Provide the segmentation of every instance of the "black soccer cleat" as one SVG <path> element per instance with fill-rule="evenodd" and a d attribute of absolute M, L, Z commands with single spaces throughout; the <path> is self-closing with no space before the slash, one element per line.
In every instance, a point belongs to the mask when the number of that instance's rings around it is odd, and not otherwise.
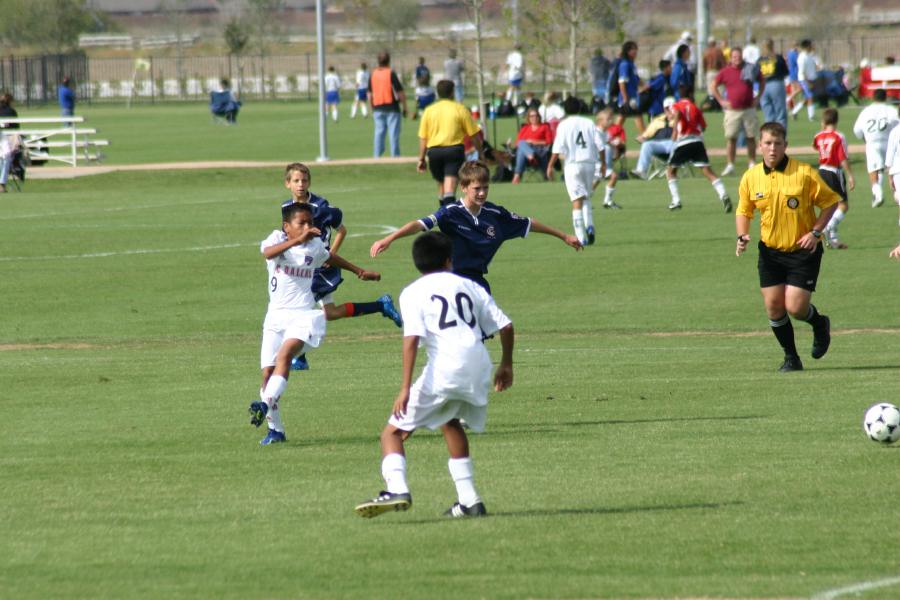
<path fill-rule="evenodd" d="M 379 495 L 375 498 L 357 505 L 354 509 L 356 513 L 365 518 L 372 518 L 386 512 L 395 511 L 405 511 L 409 509 L 412 503 L 411 497 L 410 493 L 394 494 L 382 490 Z"/>
<path fill-rule="evenodd" d="M 248 411 L 250 415 L 250 424 L 258 427 L 265 421 L 268 410 L 268 406 L 262 401 L 255 401 L 250 404 Z"/>
<path fill-rule="evenodd" d="M 479 502 L 469 507 L 467 507 L 457 502 L 452 505 L 444 514 L 444 516 L 452 518 L 459 518 L 480 517 L 488 515 L 486 509 L 483 503 Z"/>
<path fill-rule="evenodd" d="M 794 356 L 786 355 L 783 363 L 781 367 L 779 368 L 779 372 L 786 372 L 801 371 L 803 370 L 803 366 L 799 356 Z"/>
<path fill-rule="evenodd" d="M 814 337 L 811 354 L 814 359 L 818 359 L 824 356 L 827 352 L 829 348 L 831 339 L 830 332 L 830 318 L 824 315 L 820 315 L 821 323 L 819 327 L 814 328 Z"/>

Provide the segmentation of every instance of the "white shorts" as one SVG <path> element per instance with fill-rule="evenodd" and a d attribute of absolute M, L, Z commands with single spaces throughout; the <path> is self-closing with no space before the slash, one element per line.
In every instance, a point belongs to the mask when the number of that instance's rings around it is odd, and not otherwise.
<path fill-rule="evenodd" d="M 570 200 L 574 201 L 581 198 L 587 200 L 591 198 L 593 188 L 594 174 L 597 163 L 591 162 L 584 162 L 582 163 L 566 163 L 563 170 L 565 183 Z"/>
<path fill-rule="evenodd" d="M 391 414 L 388 423 L 401 430 L 410 432 L 416 429 L 423 427 L 434 430 L 454 419 L 460 419 L 472 430 L 476 432 L 483 432 L 485 428 L 487 409 L 486 405 L 477 406 L 466 401 L 457 399 L 443 398 L 435 395 L 421 393 L 418 383 L 412 386 L 406 414 L 399 420 Z"/>
<path fill-rule="evenodd" d="M 883 169 L 885 166 L 886 150 L 887 152 L 886 144 L 874 144 L 866 143 L 867 172 L 871 173 Z"/>
<path fill-rule="evenodd" d="M 326 320 L 323 310 L 280 310 L 268 312 L 265 317 L 260 355 L 260 369 L 275 365 L 278 352 L 286 339 L 298 339 L 304 342 L 303 350 L 307 353 L 321 344 L 326 332 Z"/>
<path fill-rule="evenodd" d="M 895 191 L 893 192 L 895 201 L 900 206 L 900 172 L 891 176 L 893 179 Z"/>
<path fill-rule="evenodd" d="M 323 307 L 328 304 L 334 304 L 334 300 L 333 293 L 329 293 L 323 297 L 318 301 L 318 306 Z"/>

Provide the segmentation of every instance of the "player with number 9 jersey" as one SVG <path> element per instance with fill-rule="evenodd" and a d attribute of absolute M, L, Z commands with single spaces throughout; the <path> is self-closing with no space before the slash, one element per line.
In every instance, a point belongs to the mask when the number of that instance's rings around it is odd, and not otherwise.
<path fill-rule="evenodd" d="M 475 282 L 447 271 L 425 274 L 405 288 L 400 297 L 400 306 L 404 324 L 404 337 L 418 336 L 427 353 L 427 363 L 414 387 L 420 392 L 412 397 L 427 405 L 438 404 L 449 398 L 465 401 L 475 406 L 485 406 L 491 381 L 492 362 L 482 340 L 485 335 L 492 335 L 511 323 L 510 319 L 501 311 L 486 290 Z"/>

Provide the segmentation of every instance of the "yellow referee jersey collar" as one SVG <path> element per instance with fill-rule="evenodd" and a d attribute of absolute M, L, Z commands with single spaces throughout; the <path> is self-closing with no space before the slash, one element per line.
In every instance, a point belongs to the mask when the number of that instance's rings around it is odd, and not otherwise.
<path fill-rule="evenodd" d="M 784 172 L 787 166 L 789 158 L 786 154 L 781 161 L 773 168 L 770 168 L 765 165 L 765 162 L 763 162 L 763 168 L 766 175 L 770 174 L 774 170 L 780 172 Z"/>

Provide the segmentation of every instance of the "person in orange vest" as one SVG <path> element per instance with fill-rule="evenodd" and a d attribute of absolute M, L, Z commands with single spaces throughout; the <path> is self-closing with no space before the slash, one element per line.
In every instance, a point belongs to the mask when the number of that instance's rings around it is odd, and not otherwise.
<path fill-rule="evenodd" d="M 407 105 L 406 96 L 402 85 L 397 75 L 390 69 L 390 54 L 384 50 L 377 57 L 377 67 L 371 74 L 368 90 L 368 99 L 371 106 L 375 126 L 374 135 L 374 157 L 380 157 L 385 152 L 385 132 L 389 136 L 391 148 L 391 156 L 400 156 L 399 140 L 401 127 L 401 117 L 407 117 Z"/>

